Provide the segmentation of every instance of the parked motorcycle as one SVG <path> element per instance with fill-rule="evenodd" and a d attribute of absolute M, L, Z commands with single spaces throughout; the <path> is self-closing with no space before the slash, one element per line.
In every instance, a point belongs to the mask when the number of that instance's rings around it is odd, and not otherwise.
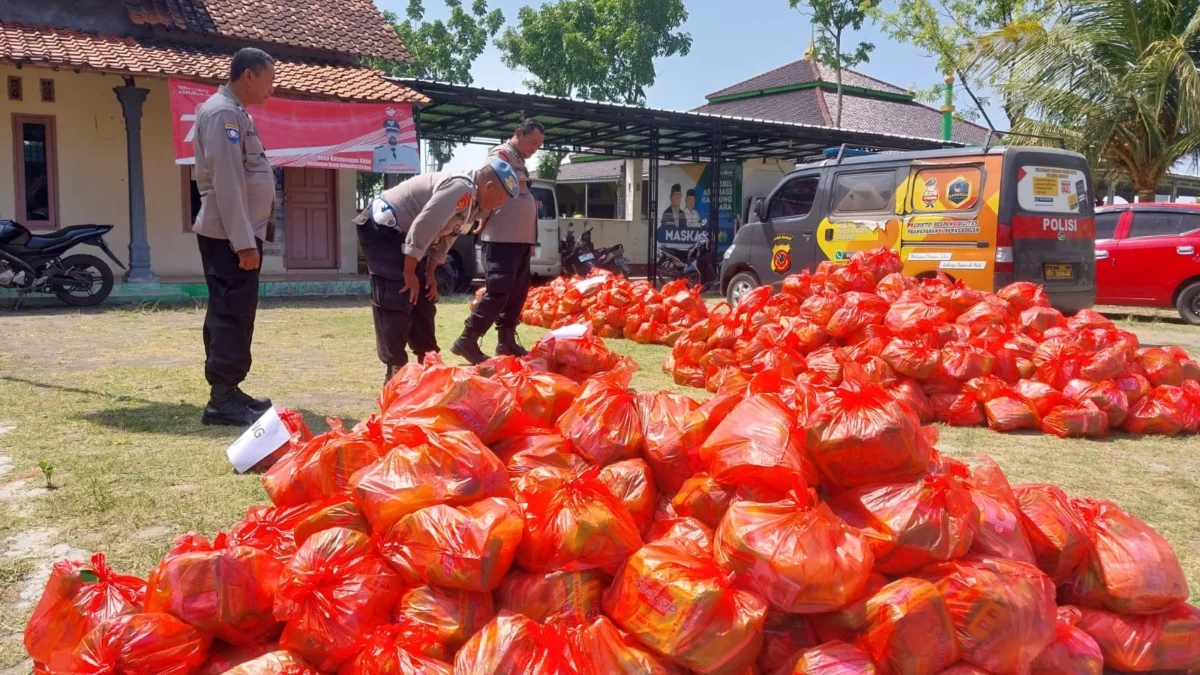
<path fill-rule="evenodd" d="M 657 262 L 658 276 L 668 282 L 685 277 L 691 286 L 700 286 L 705 292 L 714 289 L 719 283 L 719 265 L 716 259 L 716 253 L 710 239 L 706 234 L 695 241 L 685 255 L 680 249 L 660 248 Z"/>
<path fill-rule="evenodd" d="M 593 269 L 598 268 L 628 277 L 630 273 L 628 262 L 624 255 L 623 245 L 619 244 L 615 246 L 596 249 L 591 241 L 591 229 L 584 231 L 577 244 L 573 231 L 569 229 L 565 238 L 560 240 L 559 245 L 563 274 L 570 276 L 587 276 Z"/>
<path fill-rule="evenodd" d="M 0 288 L 15 288 L 18 292 L 17 308 L 25 296 L 35 292 L 52 293 L 65 304 L 77 307 L 87 307 L 99 304 L 111 293 L 114 283 L 113 272 L 106 262 L 92 255 L 84 254 L 63 255 L 77 245 L 86 244 L 98 247 L 121 269 L 126 269 L 110 250 L 103 237 L 114 226 L 90 224 L 71 226 L 51 233 L 36 234 L 13 220 L 0 220 Z"/>

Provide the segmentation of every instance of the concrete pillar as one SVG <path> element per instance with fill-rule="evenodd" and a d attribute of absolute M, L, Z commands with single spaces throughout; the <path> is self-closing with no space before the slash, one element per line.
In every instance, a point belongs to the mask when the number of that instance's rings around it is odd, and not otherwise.
<path fill-rule="evenodd" d="M 625 200 L 624 217 L 635 222 L 641 221 L 645 216 L 642 210 L 643 159 L 630 159 L 625 161 L 624 172 L 624 196 Z"/>
<path fill-rule="evenodd" d="M 143 164 L 141 138 L 141 121 L 143 105 L 150 90 L 133 86 L 132 78 L 127 78 L 125 86 L 114 87 L 114 91 L 121 105 L 125 122 L 127 142 L 129 222 L 130 227 L 128 269 L 123 281 L 135 283 L 151 283 L 159 281 L 151 269 L 151 258 L 148 240 L 146 212 L 143 182 Z"/>

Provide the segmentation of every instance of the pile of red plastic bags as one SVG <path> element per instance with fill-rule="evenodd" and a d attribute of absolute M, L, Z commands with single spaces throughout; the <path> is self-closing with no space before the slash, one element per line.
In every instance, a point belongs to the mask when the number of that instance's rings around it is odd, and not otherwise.
<path fill-rule="evenodd" d="M 255 507 L 225 534 L 181 536 L 146 580 L 116 574 L 99 554 L 89 564 L 59 563 L 26 629 L 25 643 L 39 673 L 102 675 L 681 675 L 896 674 L 1099 675 L 1105 667 L 1127 672 L 1200 669 L 1200 609 L 1187 604 L 1188 586 L 1172 547 L 1148 525 L 1108 500 L 1072 499 L 1052 485 L 1010 485 L 997 464 L 983 457 L 972 467 L 936 451 L 936 427 L 923 427 L 917 409 L 871 378 L 850 377 L 824 391 L 777 370 L 761 369 L 703 403 L 676 393 L 639 394 L 628 388 L 634 365 L 588 335 L 543 338 L 525 359 L 500 358 L 471 369 L 444 366 L 434 357 L 401 370 L 379 396 L 380 412 L 347 430 L 337 423 L 315 438 L 296 415 L 287 415 L 293 442 L 261 478 L 272 505 Z"/>

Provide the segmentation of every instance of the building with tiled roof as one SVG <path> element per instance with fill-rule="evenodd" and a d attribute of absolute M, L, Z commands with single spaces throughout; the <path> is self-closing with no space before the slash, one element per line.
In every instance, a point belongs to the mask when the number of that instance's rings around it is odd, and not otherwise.
<path fill-rule="evenodd" d="M 415 143 L 410 106 L 427 102 L 423 96 L 363 65 L 368 60 L 410 61 L 406 47 L 370 0 L 40 0 L 33 2 L 0 3 L 0 82 L 5 83 L 0 135 L 0 218 L 11 218 L 37 230 L 52 230 L 79 223 L 107 223 L 116 226 L 106 239 L 131 271 L 126 280 L 144 282 L 200 277 L 202 271 L 191 224 L 199 205 L 190 158 L 180 147 L 190 147 L 188 110 L 179 109 L 183 86 L 202 93 L 227 80 L 232 54 L 249 45 L 269 52 L 276 61 L 275 96 L 267 107 L 323 105 L 322 114 L 355 120 L 380 110 L 400 121 L 405 143 Z M 386 126 L 382 117 L 369 133 L 327 142 L 301 128 L 291 130 L 292 137 L 317 139 L 302 148 L 266 148 L 277 170 L 276 242 L 267 245 L 263 270 L 266 275 L 351 275 L 358 270 L 356 234 L 349 224 L 356 210 L 356 161 L 373 167 L 371 142 L 379 149 L 397 125 Z M 251 109 L 264 140 L 271 136 L 271 115 Z"/>

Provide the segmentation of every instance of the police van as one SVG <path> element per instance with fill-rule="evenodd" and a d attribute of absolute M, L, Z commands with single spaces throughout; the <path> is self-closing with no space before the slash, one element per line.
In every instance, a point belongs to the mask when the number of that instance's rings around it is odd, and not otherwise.
<path fill-rule="evenodd" d="M 899 251 L 906 276 L 925 277 L 943 273 L 981 291 L 993 291 L 1017 280 L 1041 283 L 1054 306 L 1066 312 L 1092 307 L 1095 299 L 1095 193 L 1088 165 L 1082 154 L 1045 147 L 996 146 L 876 154 L 834 149 L 826 160 L 800 165 L 780 181 L 767 197 L 754 204 L 750 221 L 737 232 L 722 264 L 722 291 L 733 304 L 748 290 L 768 283 L 778 288 L 786 276 L 815 268 L 822 261 L 846 262 L 856 252 L 885 246 Z"/>

